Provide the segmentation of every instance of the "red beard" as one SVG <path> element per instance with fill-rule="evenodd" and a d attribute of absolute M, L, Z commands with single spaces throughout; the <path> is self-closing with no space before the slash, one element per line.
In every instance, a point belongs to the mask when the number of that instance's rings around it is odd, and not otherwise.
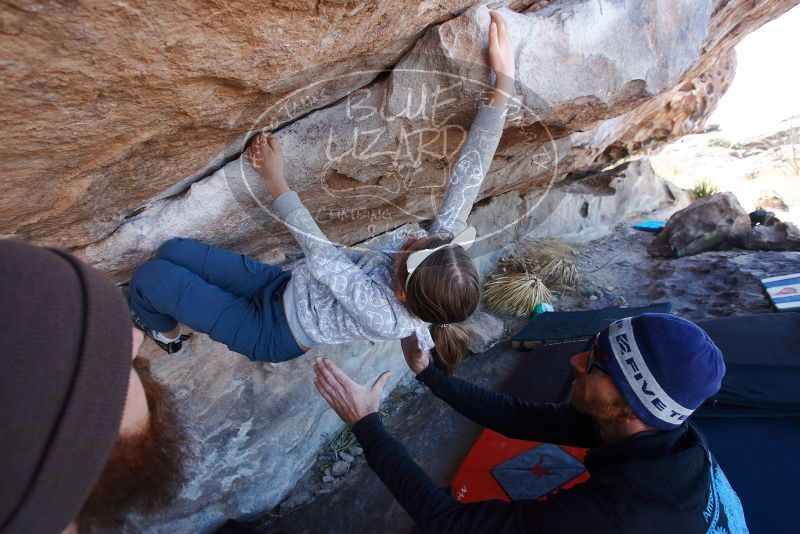
<path fill-rule="evenodd" d="M 185 462 L 187 458 L 188 442 L 186 433 L 179 423 L 176 408 L 165 387 L 154 380 L 150 373 L 149 362 L 142 358 L 135 358 L 133 365 L 142 382 L 147 400 L 150 417 L 148 427 L 139 434 L 118 438 L 107 463 L 78 517 L 79 528 L 89 530 L 95 527 L 103 528 L 119 526 L 123 523 L 125 514 L 132 512 L 150 513 L 171 502 L 177 495 L 185 479 Z"/>

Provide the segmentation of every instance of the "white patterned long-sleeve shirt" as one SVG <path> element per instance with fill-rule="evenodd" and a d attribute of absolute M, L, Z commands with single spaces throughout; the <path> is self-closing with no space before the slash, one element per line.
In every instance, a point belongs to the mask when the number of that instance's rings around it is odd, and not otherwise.
<path fill-rule="evenodd" d="M 399 234 L 387 244 L 361 253 L 343 252 L 328 240 L 294 191 L 287 191 L 276 200 L 275 209 L 302 248 L 305 256 L 292 270 L 292 275 L 283 294 L 283 302 L 290 330 L 299 343 L 309 348 L 319 344 L 337 344 L 359 339 L 382 341 L 397 339 L 416 333 L 423 351 L 434 347 L 428 324 L 414 316 L 396 296 L 393 278 L 394 255 L 409 236 Z M 466 228 L 466 220 L 477 197 L 502 134 L 507 108 L 482 106 L 477 113 L 448 183 L 441 208 L 429 232 L 449 232 L 456 235 Z"/>

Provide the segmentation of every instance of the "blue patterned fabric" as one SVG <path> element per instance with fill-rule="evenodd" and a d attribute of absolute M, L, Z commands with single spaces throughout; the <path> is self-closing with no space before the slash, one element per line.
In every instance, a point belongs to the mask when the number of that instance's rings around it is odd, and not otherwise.
<path fill-rule="evenodd" d="M 492 468 L 492 475 L 512 500 L 537 499 L 548 494 L 584 473 L 585 469 L 582 462 L 557 445 L 545 443 L 522 453 Z"/>
<path fill-rule="evenodd" d="M 742 506 L 738 496 L 731 486 L 720 466 L 709 455 L 711 484 L 710 486 L 707 507 L 703 514 L 708 524 L 707 534 L 747 534 L 749 531 L 747 527 Z"/>

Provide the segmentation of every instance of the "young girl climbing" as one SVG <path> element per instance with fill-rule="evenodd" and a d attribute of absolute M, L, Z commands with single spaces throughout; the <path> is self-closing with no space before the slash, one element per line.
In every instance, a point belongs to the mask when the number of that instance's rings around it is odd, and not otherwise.
<path fill-rule="evenodd" d="M 132 314 L 137 325 L 169 353 L 181 349 L 181 322 L 255 361 L 280 362 L 295 358 L 316 345 L 342 343 L 358 339 L 384 341 L 416 335 L 423 350 L 431 350 L 436 365 L 452 372 L 466 350 L 467 334 L 460 324 L 474 312 L 480 300 L 480 286 L 477 272 L 466 250 L 475 238 L 475 230 L 465 224 L 501 137 L 509 94 L 513 91 L 514 54 L 504 22 L 498 12 L 492 10 L 488 46 L 489 63 L 497 77 L 489 102 L 479 109 L 450 178 L 439 214 L 423 236 L 397 236 L 386 245 L 358 254 L 346 255 L 330 243 L 284 178 L 284 159 L 278 140 L 266 133 L 255 136 L 247 151 L 248 162 L 261 174 L 275 202 L 274 208 L 302 248 L 305 258 L 290 272 L 217 247 L 182 238 L 171 239 L 160 247 L 155 259 L 142 265 L 132 276 L 130 293 Z"/>

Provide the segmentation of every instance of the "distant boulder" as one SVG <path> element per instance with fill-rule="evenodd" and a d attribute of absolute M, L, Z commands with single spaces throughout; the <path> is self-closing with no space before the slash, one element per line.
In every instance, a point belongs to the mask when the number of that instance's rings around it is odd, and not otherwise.
<path fill-rule="evenodd" d="M 746 249 L 757 250 L 796 251 L 800 251 L 800 229 L 794 224 L 790 222 L 781 222 L 777 219 L 773 217 L 774 224 L 756 226 L 744 237 L 742 245 Z"/>
<path fill-rule="evenodd" d="M 648 247 L 648 253 L 655 256 L 666 257 L 682 257 L 708 251 L 734 247 L 740 245 L 751 230 L 750 218 L 733 193 L 725 192 L 698 199 L 686 208 L 672 215 L 664 228 Z"/>

